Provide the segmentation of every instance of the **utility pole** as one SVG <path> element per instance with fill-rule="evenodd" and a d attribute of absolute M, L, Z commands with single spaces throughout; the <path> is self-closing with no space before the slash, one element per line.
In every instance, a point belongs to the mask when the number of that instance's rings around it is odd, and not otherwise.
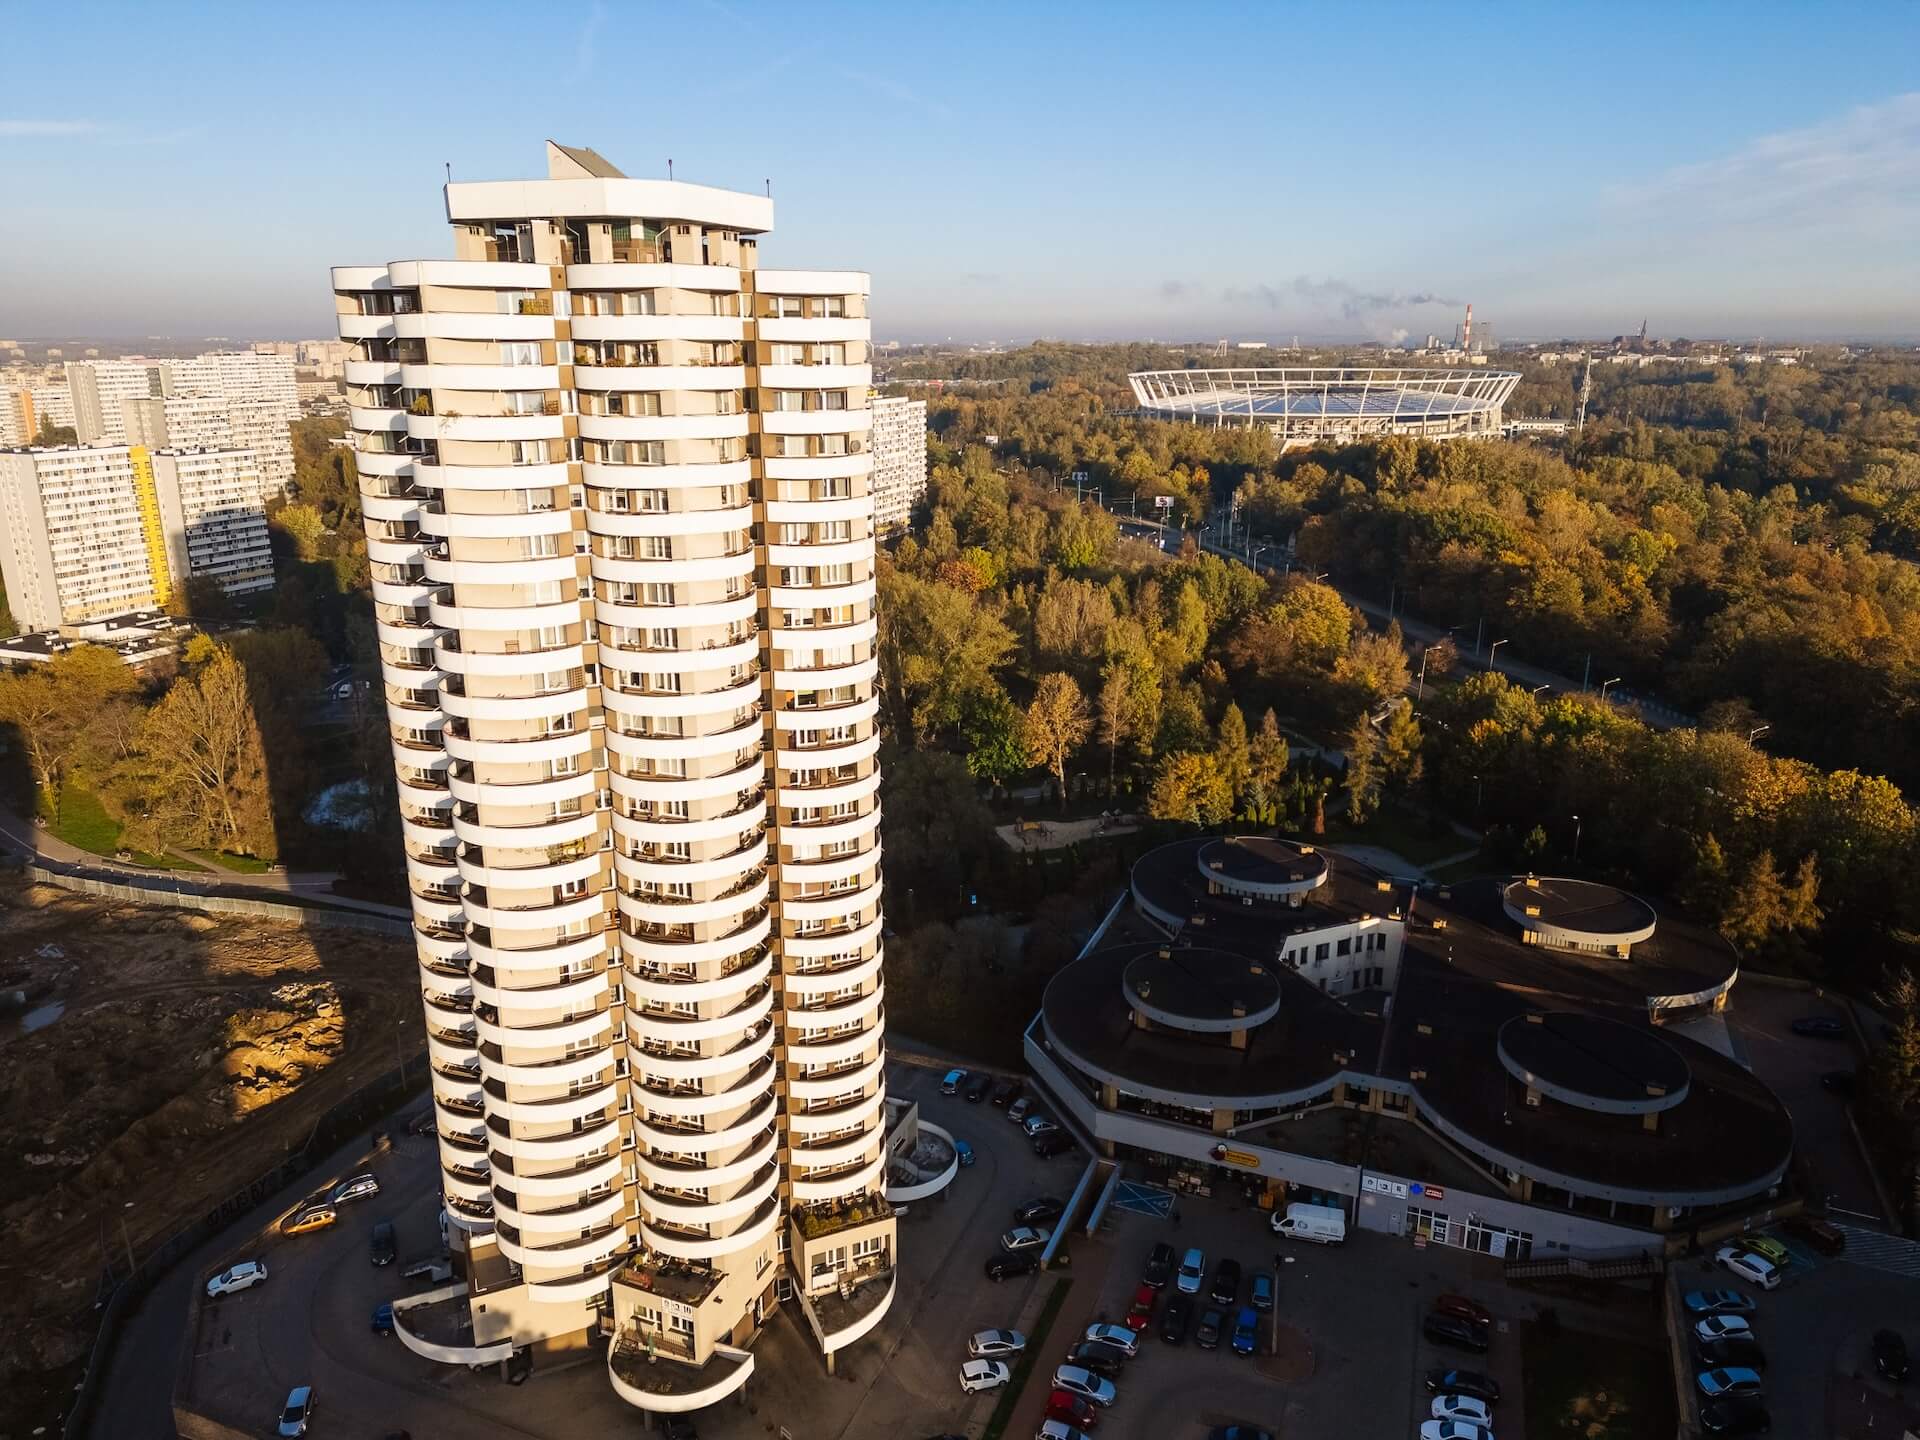
<path fill-rule="evenodd" d="M 1584 427 L 1591 387 L 1591 352 L 1586 352 L 1584 356 L 1585 363 L 1579 392 L 1575 428 L 1576 433 L 1581 432 Z"/>
<path fill-rule="evenodd" d="M 1479 620 L 1476 632 L 1475 655 L 1484 655 L 1483 645 L 1484 639 L 1484 615 Z"/>
<path fill-rule="evenodd" d="M 1583 671 L 1582 694 L 1587 693 L 1590 687 L 1591 657 L 1590 651 L 1586 657 Z"/>

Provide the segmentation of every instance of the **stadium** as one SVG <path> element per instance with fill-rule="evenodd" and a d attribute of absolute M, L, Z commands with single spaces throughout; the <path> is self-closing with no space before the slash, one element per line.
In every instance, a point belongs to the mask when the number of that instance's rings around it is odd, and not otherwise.
<path fill-rule="evenodd" d="M 1518 373 L 1468 369 L 1278 368 L 1161 370 L 1130 373 L 1128 377 L 1142 416 L 1215 425 L 1265 425 L 1283 446 L 1329 441 L 1341 442 L 1395 435 L 1434 439 L 1500 435 L 1503 406 L 1522 377 Z"/>

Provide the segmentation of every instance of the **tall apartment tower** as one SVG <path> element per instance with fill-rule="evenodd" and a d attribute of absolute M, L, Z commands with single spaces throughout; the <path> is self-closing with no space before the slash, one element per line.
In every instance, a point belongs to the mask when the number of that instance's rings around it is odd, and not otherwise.
<path fill-rule="evenodd" d="M 137 359 L 66 362 L 64 367 L 73 404 L 77 438 L 82 445 L 127 443 L 127 433 L 120 403 L 124 399 L 167 394 L 166 362 Z"/>
<path fill-rule="evenodd" d="M 873 413 L 872 442 L 876 530 L 883 536 L 903 532 L 910 523 L 912 509 L 926 492 L 928 477 L 926 434 L 926 401 L 894 397 L 874 397 L 870 405 Z"/>
<path fill-rule="evenodd" d="M 754 1364 L 747 1343 L 777 1304 L 793 1299 L 828 1358 L 876 1325 L 893 1297 L 894 1222 L 887 1204 L 867 275 L 757 268 L 757 237 L 772 227 L 765 197 L 623 175 L 592 151 L 548 145 L 548 179 L 447 185 L 456 257 L 333 271 L 354 428 L 420 963 L 445 1199 L 464 1289 L 397 1315 L 404 1342 L 439 1359 L 492 1360 L 519 1346 L 606 1344 L 610 1384 L 631 1403 L 652 1411 L 691 1411 L 743 1388 Z"/>

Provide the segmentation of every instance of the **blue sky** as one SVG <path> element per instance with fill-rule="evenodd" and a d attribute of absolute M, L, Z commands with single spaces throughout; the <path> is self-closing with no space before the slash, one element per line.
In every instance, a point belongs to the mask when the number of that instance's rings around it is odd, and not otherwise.
<path fill-rule="evenodd" d="M 594 146 L 628 171 L 755 190 L 772 179 L 777 229 L 761 246 L 768 263 L 870 269 L 878 338 L 1390 336 L 1450 331 L 1465 300 L 1504 337 L 1618 333 L 1650 317 L 1653 334 L 1914 337 L 1920 326 L 1920 5 L 1633 4 L 1245 7 L 1182 4 L 752 5 L 740 0 L 355 7 L 2 4 L 0 21 L 13 53 L 0 88 L 0 335 L 311 336 L 330 328 L 327 265 L 450 254 L 439 192 L 445 161 L 468 180 L 540 175 L 544 138 Z"/>

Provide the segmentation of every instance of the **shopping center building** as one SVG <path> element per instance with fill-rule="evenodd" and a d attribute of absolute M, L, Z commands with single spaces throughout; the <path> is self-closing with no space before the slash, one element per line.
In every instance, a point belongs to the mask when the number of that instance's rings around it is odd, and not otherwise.
<path fill-rule="evenodd" d="M 1303 1199 L 1342 1205 L 1357 1226 L 1511 1256 L 1659 1251 L 1672 1235 L 1766 1206 L 1779 1198 L 1792 1152 L 1792 1125 L 1783 1105 L 1730 1054 L 1719 1014 L 1737 978 L 1737 958 L 1725 943 L 1625 891 L 1596 882 L 1537 876 L 1487 878 L 1447 887 L 1408 883 L 1311 844 L 1256 837 L 1210 837 L 1169 844 L 1142 856 L 1101 940 L 1053 979 L 1025 1040 L 1030 1067 L 1068 1116 L 1108 1154 L 1136 1159 L 1140 1171 L 1191 1187 L 1238 1186 L 1268 1205 Z"/>

